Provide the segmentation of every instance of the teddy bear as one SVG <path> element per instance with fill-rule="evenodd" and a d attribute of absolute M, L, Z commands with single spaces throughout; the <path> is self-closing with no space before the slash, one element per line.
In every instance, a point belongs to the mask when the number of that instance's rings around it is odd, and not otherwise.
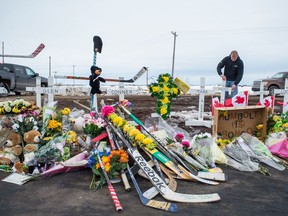
<path fill-rule="evenodd" d="M 5 165 L 9 165 L 16 162 L 20 160 L 19 157 L 22 153 L 23 150 L 21 144 L 21 138 L 19 134 L 13 131 L 12 131 L 7 138 L 7 139 L 3 144 L 3 148 L 1 152 L 0 153 L 0 164 Z"/>
<path fill-rule="evenodd" d="M 39 146 L 37 145 L 40 143 L 41 139 L 41 133 L 39 131 L 35 130 L 31 130 L 29 131 L 24 133 L 24 134 L 23 138 L 26 144 L 24 148 L 24 152 L 26 153 L 33 152 L 37 150 L 38 150 Z"/>

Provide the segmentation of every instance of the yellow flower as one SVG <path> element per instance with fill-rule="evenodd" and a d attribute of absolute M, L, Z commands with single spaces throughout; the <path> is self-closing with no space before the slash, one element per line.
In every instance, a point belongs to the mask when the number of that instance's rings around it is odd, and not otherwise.
<path fill-rule="evenodd" d="M 123 119 L 120 117 L 118 116 L 116 117 L 112 120 L 114 125 L 118 125 L 119 123 L 123 122 Z"/>
<path fill-rule="evenodd" d="M 274 117 L 273 115 L 273 121 L 275 121 L 275 122 L 279 120 L 279 116 L 275 115 Z"/>
<path fill-rule="evenodd" d="M 59 122 L 55 120 L 49 120 L 47 128 L 54 129 L 61 128 L 62 127 L 62 123 Z"/>
<path fill-rule="evenodd" d="M 157 86 L 153 86 L 152 88 L 152 92 L 155 93 L 155 92 L 159 92 L 159 87 Z"/>
<path fill-rule="evenodd" d="M 60 112 L 64 115 L 69 115 L 71 111 L 69 108 L 66 107 Z"/>
<path fill-rule="evenodd" d="M 77 133 L 74 131 L 71 130 L 69 131 L 68 131 L 67 135 L 68 133 L 68 138 L 66 140 L 67 143 L 72 143 L 70 142 L 75 143 L 77 142 Z"/>
<path fill-rule="evenodd" d="M 132 129 L 130 125 L 128 124 L 127 124 L 123 127 L 123 131 L 126 133 L 127 133 Z"/>
<path fill-rule="evenodd" d="M 17 107 L 13 107 L 12 112 L 15 113 L 20 113 L 20 111 Z"/>
<path fill-rule="evenodd" d="M 102 156 L 102 161 L 104 165 L 105 165 L 105 164 L 110 162 L 110 158 L 107 156 Z"/>
<path fill-rule="evenodd" d="M 161 77 L 164 79 L 164 82 L 169 82 L 169 77 L 165 76 Z"/>
<path fill-rule="evenodd" d="M 170 90 L 167 86 L 163 86 L 163 88 L 162 89 L 164 93 L 168 93 Z"/>
<path fill-rule="evenodd" d="M 288 128 L 288 123 L 286 123 L 282 125 L 284 128 Z"/>
<path fill-rule="evenodd" d="M 263 124 L 260 124 L 255 127 L 259 130 L 263 129 Z"/>
<path fill-rule="evenodd" d="M 177 88 L 172 88 L 172 90 L 174 94 L 178 94 L 179 92 Z"/>
<path fill-rule="evenodd" d="M 109 173 L 111 167 L 110 163 L 108 163 L 104 165 L 104 168 L 107 173 Z"/>
<path fill-rule="evenodd" d="M 137 129 L 132 129 L 129 133 L 130 138 L 131 137 L 135 137 L 136 135 L 140 133 L 141 132 Z"/>
<path fill-rule="evenodd" d="M 170 102 L 169 98 L 168 97 L 164 97 L 164 98 L 160 100 L 163 104 L 166 104 Z"/>
<path fill-rule="evenodd" d="M 140 142 L 144 140 L 145 136 L 144 134 L 140 133 L 135 136 L 135 140 Z"/>
<path fill-rule="evenodd" d="M 144 139 L 143 139 L 142 143 L 145 145 L 149 145 L 149 144 L 153 143 L 153 139 L 152 139 L 148 137 Z"/>
<path fill-rule="evenodd" d="M 167 113 L 167 109 L 164 107 L 163 106 L 160 110 L 161 115 L 165 115 Z"/>

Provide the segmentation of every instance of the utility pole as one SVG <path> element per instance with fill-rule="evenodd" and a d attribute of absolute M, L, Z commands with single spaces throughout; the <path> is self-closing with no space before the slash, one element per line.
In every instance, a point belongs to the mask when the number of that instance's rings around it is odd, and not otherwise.
<path fill-rule="evenodd" d="M 3 54 L 2 58 L 2 62 L 4 65 L 4 42 L 2 42 L 2 56 Z"/>
<path fill-rule="evenodd" d="M 172 67 L 172 76 L 171 74 L 172 78 L 173 80 L 174 78 L 174 69 L 175 55 L 176 40 L 176 37 L 179 35 L 175 34 L 177 33 L 172 31 L 171 33 L 174 35 L 174 41 L 173 52 Z"/>
<path fill-rule="evenodd" d="M 75 65 L 73 65 L 73 76 L 75 76 Z M 75 79 L 73 79 L 73 88 L 75 85 Z"/>

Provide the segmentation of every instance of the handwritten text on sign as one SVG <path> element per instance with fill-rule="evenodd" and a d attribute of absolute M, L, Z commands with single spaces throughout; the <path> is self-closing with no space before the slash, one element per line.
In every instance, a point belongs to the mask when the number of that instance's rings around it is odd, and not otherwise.
<path fill-rule="evenodd" d="M 137 94 L 138 91 L 134 89 L 107 89 L 107 94 L 110 95 L 122 95 L 120 94 L 124 95 L 128 95 Z"/>
<path fill-rule="evenodd" d="M 250 109 L 246 110 L 221 110 L 218 115 L 218 133 L 220 132 L 223 137 L 228 138 L 234 138 L 240 136 L 244 132 L 255 135 L 257 131 L 256 126 L 256 125 L 264 122 L 266 121 L 262 119 L 265 115 L 262 110 L 253 109 Z"/>
<path fill-rule="evenodd" d="M 47 94 L 49 93 L 54 94 L 62 94 L 66 92 L 66 89 L 62 89 L 50 87 L 26 87 L 26 91 L 35 91 L 36 93 Z"/>

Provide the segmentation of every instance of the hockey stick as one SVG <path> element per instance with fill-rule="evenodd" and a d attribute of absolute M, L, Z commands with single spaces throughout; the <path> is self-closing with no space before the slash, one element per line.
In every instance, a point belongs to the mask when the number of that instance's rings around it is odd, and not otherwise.
<path fill-rule="evenodd" d="M 170 189 L 166 184 L 151 167 L 138 151 L 136 148 L 132 147 L 132 146 L 129 141 L 124 138 L 118 130 L 114 126 L 110 121 L 105 118 L 107 117 L 102 117 L 105 121 L 112 129 L 119 139 L 124 143 L 127 148 L 127 151 L 129 154 L 135 161 L 139 166 L 142 171 L 144 171 L 144 172 L 151 182 L 157 189 L 164 198 L 171 201 L 181 202 L 192 203 L 215 202 L 221 199 L 219 195 L 217 193 L 209 194 L 198 195 L 190 194 L 184 194 L 175 192 Z"/>
<path fill-rule="evenodd" d="M 138 195 L 140 199 L 142 204 L 149 207 L 158 209 L 171 212 L 177 212 L 178 210 L 178 208 L 176 204 L 172 203 L 168 203 L 163 201 L 159 201 L 146 198 L 142 193 L 140 188 L 133 174 L 130 169 L 129 164 L 127 164 L 127 169 L 130 175 L 132 181 L 136 189 Z"/>
<path fill-rule="evenodd" d="M 178 208 L 176 204 L 163 201 L 159 201 L 146 198 L 143 194 L 132 172 L 130 168 L 129 163 L 127 163 L 127 169 L 131 179 L 135 187 L 137 193 L 139 197 L 142 204 L 148 207 L 149 207 L 166 211 L 173 212 L 177 212 Z M 115 143 L 118 149 L 120 148 L 120 145 L 118 143 L 118 139 L 115 139 Z"/>
<path fill-rule="evenodd" d="M 111 195 L 116 209 L 116 211 L 122 211 L 123 209 L 118 198 L 114 188 L 110 180 L 102 162 L 102 160 L 99 155 L 97 148 L 95 148 L 95 152 L 97 156 L 98 160 L 99 163 L 102 170 L 104 174 L 104 176 L 108 185 L 108 188 Z M 98 146 L 99 142 L 98 140 L 98 143 L 95 145 Z"/>
<path fill-rule="evenodd" d="M 124 80 L 120 79 L 104 78 L 106 81 L 111 82 L 122 82 L 133 83 L 141 76 L 146 72 L 148 71 L 147 67 L 143 67 L 133 78 L 126 80 L 128 79 Z M 54 78 L 72 79 L 87 80 L 89 80 L 89 77 L 75 76 L 67 76 L 55 75 Z"/>
<path fill-rule="evenodd" d="M 129 183 L 126 175 L 123 169 L 121 169 L 121 178 L 125 188 L 125 191 L 131 191 L 131 187 Z M 110 130 L 107 126 L 106 129 L 106 131 L 108 135 L 108 137 L 112 150 L 115 150 L 117 145 L 117 148 L 118 149 L 120 150 L 120 146 L 118 146 L 116 141 L 115 144 Z M 116 146 L 115 145 L 116 143 Z"/>
<path fill-rule="evenodd" d="M 189 179 L 212 185 L 218 185 L 218 183 L 217 182 L 209 181 L 205 179 L 200 178 L 199 176 L 195 175 L 188 171 L 183 167 L 179 164 L 176 162 L 179 161 L 183 166 L 187 167 L 187 165 L 173 152 L 169 149 L 166 148 L 165 144 L 163 144 L 161 140 L 149 131 L 149 129 L 138 119 L 134 115 L 121 105 L 118 106 L 124 111 L 124 112 L 128 114 L 130 118 L 131 118 L 139 125 L 143 128 L 145 132 L 151 136 L 159 145 L 158 147 L 159 147 L 166 152 L 165 156 L 162 152 L 160 152 L 156 149 L 153 150 L 149 150 L 149 153 L 156 156 L 156 158 L 160 160 L 160 161 L 171 169 L 179 175 L 185 179 L 189 180 Z M 177 161 L 173 160 L 173 158 L 177 158 Z"/>
<path fill-rule="evenodd" d="M 33 58 L 37 56 L 45 47 L 45 45 L 41 43 L 33 53 L 29 55 L 1 55 L 0 53 L 0 57 L 7 57 L 22 58 Z"/>

